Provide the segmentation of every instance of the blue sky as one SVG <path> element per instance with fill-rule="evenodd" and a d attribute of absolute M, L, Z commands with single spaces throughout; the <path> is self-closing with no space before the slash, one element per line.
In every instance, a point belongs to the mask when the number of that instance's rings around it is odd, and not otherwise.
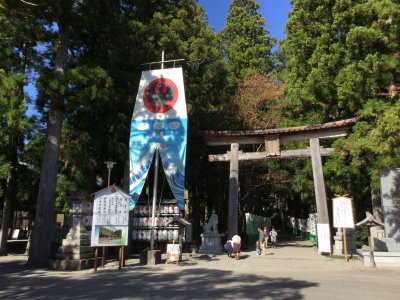
<path fill-rule="evenodd" d="M 260 13 L 264 18 L 266 22 L 266 28 L 270 31 L 270 35 L 275 37 L 279 40 L 283 40 L 284 36 L 285 25 L 288 18 L 288 13 L 291 8 L 290 0 L 256 0 L 260 5 Z M 198 3 L 203 6 L 206 12 L 210 26 L 213 27 L 216 32 L 220 31 L 224 26 L 225 21 L 229 8 L 229 6 L 232 0 L 198 0 Z"/>

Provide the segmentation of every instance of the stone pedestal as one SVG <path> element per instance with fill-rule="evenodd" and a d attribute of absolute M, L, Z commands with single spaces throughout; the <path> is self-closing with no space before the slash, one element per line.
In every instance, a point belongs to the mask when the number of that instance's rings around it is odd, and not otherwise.
<path fill-rule="evenodd" d="M 220 234 L 217 232 L 215 233 L 207 233 L 201 234 L 202 243 L 200 247 L 198 252 L 200 253 L 209 254 L 219 254 L 223 253 L 223 248 L 221 244 Z"/>
<path fill-rule="evenodd" d="M 374 262 L 376 267 L 391 268 L 396 268 L 396 269 L 400 268 L 400 252 L 391 252 L 385 251 L 383 252 L 375 251 L 373 252 L 373 256 Z M 365 267 L 371 266 L 370 258 L 371 252 L 370 254 L 369 250 L 358 249 L 358 254 L 362 261 Z"/>
<path fill-rule="evenodd" d="M 145 250 L 141 252 L 140 257 L 140 264 L 149 265 L 153 265 L 160 264 L 161 262 L 161 250 Z"/>
<path fill-rule="evenodd" d="M 400 244 L 393 238 L 375 238 L 373 239 L 374 243 L 374 247 L 375 251 L 379 251 L 398 252 L 399 254 L 400 250 Z"/>
<path fill-rule="evenodd" d="M 62 244 L 59 248 L 55 258 L 50 260 L 50 268 L 57 270 L 68 271 L 82 270 L 92 268 L 94 267 L 95 254 L 94 251 L 95 249 L 90 246 L 90 234 L 86 229 L 82 218 L 88 214 L 81 208 L 84 206 L 79 206 L 75 204 L 71 211 L 73 215 L 73 225 L 65 239 L 62 240 Z M 102 258 L 98 258 L 98 266 L 100 263 Z"/>
<path fill-rule="evenodd" d="M 209 254 L 220 254 L 223 252 L 223 248 L 221 244 L 220 235 L 218 232 L 218 227 L 217 229 L 218 221 L 218 217 L 214 212 L 210 217 L 207 223 L 203 225 L 204 232 L 205 233 L 201 234 L 201 238 L 202 242 L 198 252 L 200 253 Z"/>
<path fill-rule="evenodd" d="M 344 249 L 343 232 L 342 228 L 338 228 L 338 229 L 335 236 L 334 235 L 334 240 L 333 255 L 344 255 Z M 353 229 L 347 228 L 346 229 L 346 238 L 347 250 L 347 254 L 351 255 L 352 254 L 357 254 L 356 241 L 356 239 L 353 233 Z"/>
<path fill-rule="evenodd" d="M 385 238 L 385 233 L 381 226 L 373 226 L 369 228 L 370 232 L 371 239 L 371 243 L 372 249 L 378 249 L 379 245 L 377 247 L 376 242 L 377 244 L 376 240 Z M 379 251 L 386 251 L 388 250 L 384 250 L 380 249 Z M 377 243 L 379 244 L 379 242 Z M 380 247 L 382 247 L 381 245 Z"/>

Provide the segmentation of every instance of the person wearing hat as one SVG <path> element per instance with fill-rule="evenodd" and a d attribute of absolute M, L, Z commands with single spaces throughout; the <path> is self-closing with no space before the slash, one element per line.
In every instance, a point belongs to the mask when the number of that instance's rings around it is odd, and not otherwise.
<path fill-rule="evenodd" d="M 236 235 L 235 234 L 232 238 L 232 246 L 234 255 L 236 260 L 239 260 L 240 258 L 240 252 L 241 240 L 240 236 Z"/>

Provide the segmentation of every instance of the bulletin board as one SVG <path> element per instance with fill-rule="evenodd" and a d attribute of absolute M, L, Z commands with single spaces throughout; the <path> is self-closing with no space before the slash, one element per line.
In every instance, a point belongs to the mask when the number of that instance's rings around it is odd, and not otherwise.
<path fill-rule="evenodd" d="M 103 195 L 97 198 L 95 198 L 94 203 L 92 224 L 91 247 L 104 246 L 126 246 L 128 241 L 129 207 L 129 198 L 117 193 L 110 193 L 112 194 Z"/>
<path fill-rule="evenodd" d="M 179 265 L 179 260 L 181 252 L 179 244 L 167 244 L 166 263 L 178 263 Z"/>

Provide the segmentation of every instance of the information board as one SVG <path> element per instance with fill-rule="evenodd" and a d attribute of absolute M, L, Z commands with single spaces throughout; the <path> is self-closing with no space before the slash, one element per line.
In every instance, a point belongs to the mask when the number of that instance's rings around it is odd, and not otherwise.
<path fill-rule="evenodd" d="M 126 246 L 128 239 L 129 206 L 129 198 L 119 193 L 111 193 L 95 198 L 93 212 L 92 227 L 91 246 Z"/>
<path fill-rule="evenodd" d="M 179 261 L 180 252 L 180 248 L 179 244 L 167 244 L 167 251 L 166 256 L 167 262 L 176 263 Z"/>
<path fill-rule="evenodd" d="M 318 251 L 322 253 L 331 253 L 331 244 L 330 233 L 329 224 L 317 224 L 318 244 Z"/>
<path fill-rule="evenodd" d="M 344 228 L 354 228 L 354 221 L 352 207 L 352 202 L 351 198 L 345 197 L 336 197 L 338 198 L 333 198 L 333 226 L 337 228 L 339 227 Z"/>

